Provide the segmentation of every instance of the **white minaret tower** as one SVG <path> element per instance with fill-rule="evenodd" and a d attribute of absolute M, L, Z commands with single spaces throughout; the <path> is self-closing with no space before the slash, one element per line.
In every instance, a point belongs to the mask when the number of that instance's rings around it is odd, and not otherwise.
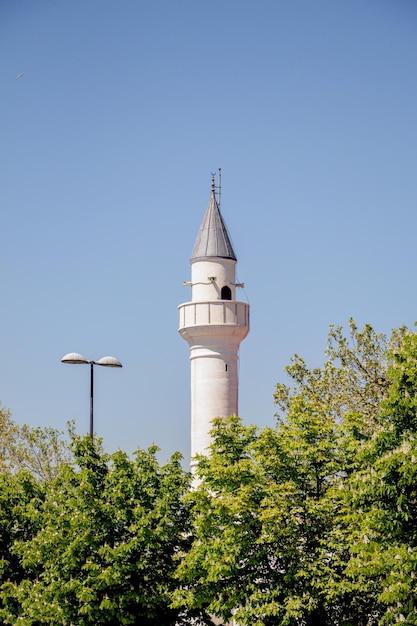
<path fill-rule="evenodd" d="M 213 175 L 211 195 L 191 256 L 191 282 L 184 282 L 192 287 L 191 302 L 179 305 L 179 332 L 190 346 L 191 374 L 191 468 L 195 466 L 193 459 L 195 454 L 204 454 L 210 444 L 211 421 L 216 417 L 226 417 L 238 414 L 238 359 L 239 345 L 249 332 L 249 304 L 236 300 L 236 257 L 216 198 L 214 179 Z"/>

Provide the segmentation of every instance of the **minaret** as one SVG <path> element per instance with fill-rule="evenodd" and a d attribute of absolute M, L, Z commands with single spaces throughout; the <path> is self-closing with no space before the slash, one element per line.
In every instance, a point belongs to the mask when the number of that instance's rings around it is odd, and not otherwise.
<path fill-rule="evenodd" d="M 216 417 L 227 417 L 238 413 L 238 359 L 239 345 L 249 332 L 249 304 L 236 300 L 236 258 L 230 238 L 217 201 L 213 175 L 211 195 L 191 256 L 191 282 L 184 282 L 192 287 L 191 301 L 179 305 L 179 332 L 190 346 L 191 374 L 191 457 L 205 452 L 210 444 L 211 421 Z M 191 466 L 194 470 L 195 463 L 192 459 Z"/>

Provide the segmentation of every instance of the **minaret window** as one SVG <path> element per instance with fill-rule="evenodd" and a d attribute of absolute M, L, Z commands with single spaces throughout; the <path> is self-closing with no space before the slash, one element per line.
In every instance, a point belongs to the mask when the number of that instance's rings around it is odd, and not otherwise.
<path fill-rule="evenodd" d="M 232 299 L 232 295 L 231 290 L 228 286 L 224 286 L 221 290 L 221 299 L 224 300 L 230 300 Z"/>

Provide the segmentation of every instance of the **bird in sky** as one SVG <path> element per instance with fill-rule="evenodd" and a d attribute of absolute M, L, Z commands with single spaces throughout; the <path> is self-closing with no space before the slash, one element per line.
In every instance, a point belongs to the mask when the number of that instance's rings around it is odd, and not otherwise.
<path fill-rule="evenodd" d="M 23 72 L 19 74 L 16 76 L 16 80 L 17 80 L 23 77 L 25 73 L 25 71 L 23 71 Z"/>

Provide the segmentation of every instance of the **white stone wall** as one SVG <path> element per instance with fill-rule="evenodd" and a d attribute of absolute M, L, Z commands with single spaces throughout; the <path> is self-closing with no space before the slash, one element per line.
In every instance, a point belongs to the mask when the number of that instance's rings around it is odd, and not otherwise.
<path fill-rule="evenodd" d="M 232 293 L 231 299 L 236 300 L 235 275 L 236 261 L 229 259 L 224 259 L 210 258 L 208 259 L 192 261 L 191 270 L 192 295 L 191 299 L 193 302 L 206 301 L 213 301 L 221 299 L 221 289 L 225 286 L 229 286 Z M 216 281 L 212 281 L 213 277 Z"/>
<path fill-rule="evenodd" d="M 214 300 L 215 301 L 193 301 L 179 305 L 179 332 L 190 345 L 191 375 L 191 456 L 207 452 L 211 439 L 209 433 L 212 427 L 212 420 L 216 417 L 227 417 L 233 414 L 238 414 L 238 371 L 239 345 L 249 331 L 249 305 L 243 302 Z"/>

